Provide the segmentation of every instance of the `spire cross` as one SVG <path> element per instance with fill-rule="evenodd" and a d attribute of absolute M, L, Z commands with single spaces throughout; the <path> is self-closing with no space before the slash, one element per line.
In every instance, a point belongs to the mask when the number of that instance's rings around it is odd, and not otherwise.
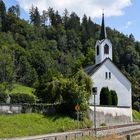
<path fill-rule="evenodd" d="M 104 7 L 102 10 L 102 14 L 104 14 Z"/>

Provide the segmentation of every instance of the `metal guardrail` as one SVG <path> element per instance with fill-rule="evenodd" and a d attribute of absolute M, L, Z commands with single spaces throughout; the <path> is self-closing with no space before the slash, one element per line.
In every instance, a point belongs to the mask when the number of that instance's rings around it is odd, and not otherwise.
<path fill-rule="evenodd" d="M 88 128 L 86 129 L 82 129 L 75 131 L 66 132 L 58 133 L 51 134 L 39 136 L 22 138 L 16 139 L 17 138 L 11 139 L 8 140 L 69 140 L 76 139 L 80 137 L 89 136 L 93 136 L 93 137 L 95 136 L 94 129 L 92 128 Z M 111 129 L 123 128 L 128 127 L 135 126 L 139 125 L 140 127 L 140 123 L 130 123 L 132 124 L 119 125 L 115 126 L 111 126 L 107 127 L 97 128 L 97 138 L 99 133 L 99 132 L 106 131 L 110 132 L 109 133 L 105 133 L 107 134 L 103 136 L 107 136 L 113 134 L 111 133 Z M 133 136 L 140 135 L 140 128 L 135 128 L 137 129 L 127 130 L 123 132 L 114 133 L 116 134 L 120 137 L 118 138 L 123 137 L 127 139 L 125 140 L 131 140 L 131 135 Z"/>

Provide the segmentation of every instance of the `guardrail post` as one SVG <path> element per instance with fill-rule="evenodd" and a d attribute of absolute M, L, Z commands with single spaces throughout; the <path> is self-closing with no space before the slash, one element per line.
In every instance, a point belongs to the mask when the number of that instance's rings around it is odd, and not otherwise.
<path fill-rule="evenodd" d="M 75 140 L 77 137 L 76 132 L 75 134 Z"/>
<path fill-rule="evenodd" d="M 131 140 L 131 135 L 127 135 L 127 140 Z"/>
<path fill-rule="evenodd" d="M 82 133 L 82 138 L 84 135 L 82 131 Z"/>

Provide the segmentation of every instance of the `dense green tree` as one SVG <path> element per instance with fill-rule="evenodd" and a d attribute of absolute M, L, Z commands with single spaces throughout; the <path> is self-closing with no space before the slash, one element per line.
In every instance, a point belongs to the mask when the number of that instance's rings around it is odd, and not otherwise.
<path fill-rule="evenodd" d="M 11 49 L 10 51 L 7 46 L 1 46 L 0 49 L 0 82 L 12 82 L 13 78 L 14 71 L 13 60 Z"/>
<path fill-rule="evenodd" d="M 18 5 L 16 5 L 16 14 L 18 18 L 20 15 L 20 6 Z"/>
<path fill-rule="evenodd" d="M 81 47 L 81 43 L 80 40 L 75 31 L 76 30 L 71 29 L 73 30 L 68 30 L 67 33 L 67 37 L 68 49 L 72 49 L 76 50 L 77 49 L 81 49 L 82 45 Z"/>
<path fill-rule="evenodd" d="M 44 11 L 43 9 L 41 17 L 41 22 L 44 27 L 47 23 L 48 19 L 48 13 L 45 9 Z"/>
<path fill-rule="evenodd" d="M 62 17 L 62 21 L 66 30 L 68 29 L 69 19 L 69 13 L 67 9 L 65 9 L 63 14 L 65 15 Z"/>
<path fill-rule="evenodd" d="M 73 29 L 77 34 L 80 30 L 80 18 L 78 16 L 75 12 L 72 12 L 70 15 L 68 23 L 68 25 L 67 25 L 69 30 Z"/>
<path fill-rule="evenodd" d="M 6 17 L 6 10 L 5 3 L 1 0 L 0 3 L 0 20 L 1 24 L 2 28 L 1 26 L 2 31 L 6 31 L 6 27 L 5 23 Z"/>
<path fill-rule="evenodd" d="M 84 90 L 88 93 L 87 98 L 89 98 L 89 96 L 90 96 L 92 92 L 91 92 L 93 84 L 91 80 L 87 74 L 86 74 L 82 69 L 78 71 L 74 76 L 75 77 L 73 77 L 77 84 L 78 85 L 84 88 Z"/>
<path fill-rule="evenodd" d="M 16 10 L 17 12 L 16 6 L 11 6 L 8 10 L 8 14 L 11 14 L 16 15 Z"/>
<path fill-rule="evenodd" d="M 88 108 L 88 101 L 91 94 L 91 92 L 92 84 L 90 79 L 82 70 L 77 73 L 73 77 L 69 79 L 61 77 L 57 78 L 53 78 L 51 82 L 45 83 L 43 81 L 42 85 L 39 85 L 37 89 L 36 93 L 41 102 L 53 103 L 57 103 L 58 102 L 62 104 L 61 112 L 66 113 L 74 117 L 75 111 L 75 105 L 78 104 L 80 105 L 80 109 L 82 113 L 81 116 L 82 119 L 85 115 Z"/>
<path fill-rule="evenodd" d="M 2 84 L 0 84 L 0 103 L 2 104 L 7 103 L 8 95 L 5 91 L 7 88 L 6 87 L 6 83 Z"/>
<path fill-rule="evenodd" d="M 41 17 L 39 11 L 37 7 L 33 7 L 32 5 L 32 9 L 31 7 L 29 14 L 30 14 L 30 19 L 32 24 L 36 26 L 40 26 L 41 22 Z"/>

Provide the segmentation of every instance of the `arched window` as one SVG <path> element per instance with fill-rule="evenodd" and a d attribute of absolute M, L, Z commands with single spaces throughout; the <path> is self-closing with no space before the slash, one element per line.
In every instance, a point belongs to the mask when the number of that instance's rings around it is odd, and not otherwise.
<path fill-rule="evenodd" d="M 97 55 L 99 55 L 99 46 L 97 44 Z"/>
<path fill-rule="evenodd" d="M 109 46 L 106 44 L 104 47 L 104 54 L 109 54 Z"/>

